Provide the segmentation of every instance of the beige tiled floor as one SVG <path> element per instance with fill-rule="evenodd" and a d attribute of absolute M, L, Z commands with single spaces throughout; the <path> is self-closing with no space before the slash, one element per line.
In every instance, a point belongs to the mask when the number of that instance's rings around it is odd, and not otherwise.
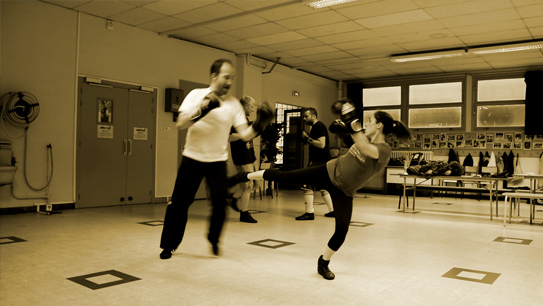
<path fill-rule="evenodd" d="M 417 197 L 417 214 L 397 212 L 398 197 L 362 193 L 356 198 L 352 224 L 345 244 L 333 258 L 330 267 L 336 274 L 336 280 L 326 281 L 316 273 L 316 262 L 333 230 L 333 219 L 322 217 L 326 210 L 325 205 L 316 205 L 316 221 L 295 221 L 294 217 L 303 212 L 303 200 L 301 191 L 281 190 L 279 197 L 251 200 L 251 208 L 262 212 L 254 214 L 258 224 L 239 223 L 235 212 L 230 210 L 221 245 L 223 253 L 220 257 L 212 256 L 205 237 L 209 207 L 207 201 L 196 201 L 192 207 L 184 241 L 170 260 L 160 260 L 158 247 L 165 204 L 144 205 L 68 210 L 49 216 L 32 213 L 0 216 L 0 237 L 16 237 L 27 241 L 13 243 L 11 238 L 0 238 L 0 305 L 311 305 L 543 305 L 543 212 L 537 211 L 536 225 L 521 223 L 521 217 L 504 228 L 500 210 L 500 217 L 489 220 L 489 200 Z M 135 276 L 138 280 L 94 290 L 67 279 L 112 270 Z M 295 244 L 275 249 L 252 245 L 247 243 L 266 239 L 290 242 Z M 99 285 L 120 280 L 114 276 L 107 274 L 88 279 Z M 486 272 L 500 274 L 492 284 L 480 283 Z M 464 271 L 456 274 L 464 279 L 442 277 L 454 267 Z M 522 216 L 527 217 L 527 204 L 522 204 Z M 507 237 L 501 242 L 493 241 L 500 237 Z"/>

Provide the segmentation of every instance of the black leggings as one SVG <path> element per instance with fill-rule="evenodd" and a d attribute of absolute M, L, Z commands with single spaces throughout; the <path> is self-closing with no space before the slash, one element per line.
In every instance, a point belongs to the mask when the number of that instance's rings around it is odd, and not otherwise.
<path fill-rule="evenodd" d="M 280 171 L 276 169 L 265 170 L 263 178 L 268 180 L 286 183 L 300 183 L 317 186 L 328 191 L 331 196 L 333 204 L 335 217 L 335 231 L 328 243 L 328 247 L 334 251 L 339 249 L 345 240 L 349 227 L 352 215 L 353 205 L 353 198 L 348 196 L 331 182 L 325 163 L 321 165 L 290 171 Z"/>

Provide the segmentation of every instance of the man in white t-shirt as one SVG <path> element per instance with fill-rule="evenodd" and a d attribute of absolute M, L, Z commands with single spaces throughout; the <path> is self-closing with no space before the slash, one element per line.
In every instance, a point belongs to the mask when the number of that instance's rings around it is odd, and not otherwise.
<path fill-rule="evenodd" d="M 177 122 L 179 129 L 188 129 L 182 160 L 178 173 L 171 199 L 166 211 L 160 245 L 163 250 L 160 255 L 160 259 L 168 259 L 177 248 L 183 239 L 188 216 L 188 209 L 191 204 L 204 176 L 210 191 L 212 208 L 210 219 L 209 230 L 207 237 L 212 246 L 212 250 L 215 255 L 219 254 L 219 239 L 225 219 L 225 212 L 227 201 L 227 163 L 228 155 L 227 146 L 231 127 L 235 128 L 243 140 L 247 141 L 257 136 L 274 119 L 274 112 L 268 103 L 264 102 L 258 111 L 255 123 L 249 127 L 242 107 L 238 99 L 227 94 L 235 76 L 235 70 L 231 61 L 224 59 L 220 59 L 215 61 L 211 67 L 211 83 L 209 88 L 195 89 L 188 94 L 179 108 L 179 114 Z"/>

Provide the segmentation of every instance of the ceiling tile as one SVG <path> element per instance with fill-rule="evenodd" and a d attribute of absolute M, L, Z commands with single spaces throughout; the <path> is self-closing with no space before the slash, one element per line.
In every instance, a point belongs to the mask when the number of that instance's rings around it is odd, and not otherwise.
<path fill-rule="evenodd" d="M 129 4 L 124 2 L 119 1 L 115 1 L 95 1 L 89 2 L 77 7 L 77 10 L 93 15 L 103 17 L 107 17 L 127 11 L 135 8 L 135 6 Z"/>
<path fill-rule="evenodd" d="M 537 16 L 541 17 L 543 14 L 543 3 L 540 4 L 522 7 L 521 7 L 517 9 L 519 13 L 522 18 L 536 17 Z"/>
<path fill-rule="evenodd" d="M 239 40 L 235 41 L 217 44 L 218 47 L 225 50 L 230 50 L 234 52 L 239 53 L 240 50 L 248 49 L 249 48 L 258 47 L 259 45 L 243 40 Z"/>
<path fill-rule="evenodd" d="M 192 0 L 161 0 L 145 5 L 144 4 L 144 8 L 158 12 L 167 15 L 173 15 L 189 11 L 194 9 L 212 4 L 218 3 L 218 0 L 200 0 L 196 1 Z"/>
<path fill-rule="evenodd" d="M 151 21 L 166 17 L 165 15 L 152 11 L 147 10 L 143 8 L 137 8 L 118 14 L 109 17 L 113 20 L 127 24 L 135 26 L 150 22 Z"/>
<path fill-rule="evenodd" d="M 471 70 L 478 70 L 489 69 L 493 68 L 488 63 L 484 62 L 481 62 L 477 63 L 469 63 L 465 64 L 461 63 L 457 63 L 446 65 L 438 65 L 437 67 L 445 72 L 463 72 Z"/>
<path fill-rule="evenodd" d="M 334 44 L 331 45 L 339 49 L 346 50 L 351 51 L 349 50 L 356 49 L 374 47 L 380 47 L 393 45 L 393 41 L 387 38 L 373 38 L 371 39 L 359 40 L 350 42 Z"/>
<path fill-rule="evenodd" d="M 416 3 L 421 7 L 424 8 L 447 5 L 452 4 L 472 1 L 474 0 L 412 0 Z"/>
<path fill-rule="evenodd" d="M 405 43 L 401 43 L 398 45 L 410 52 L 415 52 L 435 50 L 441 49 L 456 48 L 463 48 L 467 46 L 459 39 L 455 37 L 451 37 L 449 38 L 437 39 Z"/>
<path fill-rule="evenodd" d="M 389 40 L 399 44 L 400 43 L 404 43 L 421 41 L 430 40 L 436 40 L 454 37 L 456 36 L 448 30 L 444 29 L 439 29 L 437 30 L 425 31 L 406 33 L 399 35 L 389 36 L 387 37 Z"/>
<path fill-rule="evenodd" d="M 539 58 L 523 59 L 518 59 L 507 61 L 490 61 L 489 63 L 492 67 L 497 68 L 508 68 L 513 67 L 518 68 L 524 66 L 541 66 L 541 62 L 543 61 L 543 57 Z"/>
<path fill-rule="evenodd" d="M 138 7 L 149 4 L 155 2 L 159 1 L 157 0 L 122 0 L 120 1 L 125 2 L 127 3 L 135 6 Z"/>
<path fill-rule="evenodd" d="M 261 12 L 256 12 L 255 15 L 266 19 L 271 21 L 275 21 L 310 14 L 314 14 L 315 10 L 306 5 L 299 3 L 294 3 L 296 4 L 289 5 L 279 8 L 272 9 Z"/>
<path fill-rule="evenodd" d="M 223 33 L 216 33 L 210 35 L 194 38 L 194 41 L 200 43 L 208 45 L 212 45 L 216 44 L 227 43 L 238 41 L 239 41 L 237 38 L 227 35 Z"/>
<path fill-rule="evenodd" d="M 440 19 L 440 22 L 447 27 L 451 28 L 454 27 L 468 26 L 480 24 L 491 23 L 502 21 L 506 21 L 510 20 L 519 19 L 520 17 L 515 9 L 505 9 L 507 10 L 502 10 L 482 13 L 470 14 L 454 17 L 444 18 Z"/>
<path fill-rule="evenodd" d="M 359 19 L 363 18 L 383 15 L 412 10 L 416 10 L 421 8 L 417 4 L 410 0 L 403 0 L 399 1 L 395 0 L 385 0 L 383 1 L 379 1 L 363 4 L 342 9 L 337 9 L 336 11 L 341 14 L 351 19 Z"/>
<path fill-rule="evenodd" d="M 292 67 L 294 67 L 304 63 L 306 63 L 309 61 L 300 58 L 294 57 L 290 57 L 292 58 L 281 58 L 279 62 L 282 64 Z"/>
<path fill-rule="evenodd" d="M 261 45 L 268 45 L 278 43 L 285 42 L 302 39 L 307 38 L 307 37 L 293 31 L 288 32 L 275 34 L 247 39 L 248 41 Z"/>
<path fill-rule="evenodd" d="M 334 52 L 318 54 L 304 56 L 304 58 L 308 60 L 309 61 L 318 61 L 333 60 L 343 58 L 354 58 L 353 56 L 345 52 L 341 51 L 338 51 Z"/>
<path fill-rule="evenodd" d="M 403 24 L 421 21 L 429 20 L 433 18 L 423 10 L 411 10 L 413 11 L 402 12 L 379 16 L 378 16 L 354 20 L 365 27 L 370 29 L 382 27 L 387 26 Z"/>
<path fill-rule="evenodd" d="M 289 30 L 272 22 L 268 22 L 268 23 L 251 26 L 239 29 L 228 31 L 229 35 L 237 37 L 241 39 L 246 39 L 263 36 L 282 33 L 289 32 Z"/>
<path fill-rule="evenodd" d="M 90 0 L 79 0 L 81 1 L 75 0 L 42 0 L 42 1 L 50 3 L 64 7 L 69 8 L 74 8 L 82 5 L 83 4 L 90 2 Z"/>
<path fill-rule="evenodd" d="M 171 17 L 166 17 L 140 25 L 141 28 L 153 31 L 158 32 L 158 33 L 167 31 L 173 29 L 184 27 L 190 25 L 188 22 L 184 21 Z"/>
<path fill-rule="evenodd" d="M 490 23 L 476 25 L 460 27 L 456 27 L 450 28 L 451 32 L 459 36 L 475 34 L 489 33 L 494 32 L 499 32 L 509 30 L 518 29 L 522 29 L 526 27 L 523 21 L 519 19 L 516 20 L 513 20 L 500 22 Z"/>
<path fill-rule="evenodd" d="M 293 50 L 284 52 L 293 56 L 303 56 L 307 55 L 316 54 L 339 51 L 339 50 L 330 46 L 326 45 L 318 47 L 313 47 L 301 49 Z"/>
<path fill-rule="evenodd" d="M 316 40 L 314 39 L 306 38 L 304 39 L 275 44 L 272 44 L 268 45 L 268 47 L 278 51 L 283 51 L 300 49 L 319 46 L 325 45 L 323 43 Z"/>
<path fill-rule="evenodd" d="M 324 12 L 311 14 L 277 21 L 275 22 L 278 24 L 289 29 L 295 30 L 324 25 L 340 22 L 347 21 L 347 18 L 333 11 L 326 11 Z"/>
<path fill-rule="evenodd" d="M 198 27 L 193 27 L 180 30 L 169 34 L 170 35 L 181 38 L 182 39 L 190 39 L 194 38 L 213 34 L 218 32 L 201 26 Z"/>
<path fill-rule="evenodd" d="M 501 43 L 518 41 L 527 40 L 531 39 L 532 37 L 529 31 L 525 29 L 517 29 L 519 30 L 504 31 L 492 33 L 488 33 L 472 35 L 460 36 L 459 38 L 469 46 L 480 45 L 491 43 Z"/>
<path fill-rule="evenodd" d="M 465 15 L 468 14 L 479 13 L 498 10 L 504 9 L 513 8 L 513 6 L 509 0 L 473 0 L 471 1 L 463 2 L 446 5 L 438 6 L 429 8 L 425 8 L 425 11 L 435 18 L 441 18 Z"/>
<path fill-rule="evenodd" d="M 349 32 L 331 35 L 324 36 L 315 38 L 317 40 L 322 42 L 326 44 L 335 44 L 340 43 L 360 40 L 364 40 L 379 37 L 376 33 L 369 30 L 363 30 L 361 31 Z"/>
<path fill-rule="evenodd" d="M 540 4 L 541 2 L 541 0 L 512 0 L 512 3 L 516 6 L 523 6 L 535 4 Z"/>
<path fill-rule="evenodd" d="M 246 11 L 250 11 L 267 7 L 281 4 L 285 4 L 289 2 L 293 2 L 293 0 L 255 0 L 228 0 L 228 4 L 242 10 Z"/>
<path fill-rule="evenodd" d="M 400 54 L 408 52 L 403 48 L 399 46 L 395 45 L 390 45 L 388 46 L 383 46 L 364 48 L 356 49 L 347 51 L 348 53 L 356 56 L 362 58 L 378 58 L 384 56 L 388 57 L 393 54 Z"/>
<path fill-rule="evenodd" d="M 228 31 L 247 27 L 260 24 L 267 23 L 265 19 L 255 16 L 251 15 L 247 15 L 228 19 L 217 22 L 206 24 L 206 28 L 207 27 L 217 31 Z"/>
<path fill-rule="evenodd" d="M 316 37 L 342 33 L 363 30 L 365 28 L 353 21 L 344 21 L 346 22 L 341 22 L 333 24 L 312 27 L 303 29 L 295 31 L 309 37 Z"/>
<path fill-rule="evenodd" d="M 524 19 L 524 21 L 528 27 L 536 27 L 543 26 L 543 15 L 539 17 L 529 18 Z"/>
<path fill-rule="evenodd" d="M 404 24 L 400 25 L 396 25 L 372 29 L 372 31 L 381 36 L 394 36 L 402 34 L 411 33 L 424 32 L 436 30 L 445 29 L 445 27 L 440 23 L 434 20 L 426 20 L 428 21 L 423 21 Z"/>
<path fill-rule="evenodd" d="M 542 39 L 543 37 L 543 27 L 535 27 L 530 29 L 530 32 L 535 39 Z"/>
<path fill-rule="evenodd" d="M 243 12 L 238 9 L 224 3 L 220 2 L 220 3 L 213 4 L 197 8 L 192 10 L 177 14 L 173 15 L 176 18 L 190 22 L 195 24 L 205 22 L 216 19 L 236 14 Z"/>
<path fill-rule="evenodd" d="M 257 47 L 253 47 L 245 49 L 240 50 L 239 52 L 242 53 L 254 54 L 255 55 L 268 54 L 272 52 L 273 50 L 264 46 L 255 46 Z"/>

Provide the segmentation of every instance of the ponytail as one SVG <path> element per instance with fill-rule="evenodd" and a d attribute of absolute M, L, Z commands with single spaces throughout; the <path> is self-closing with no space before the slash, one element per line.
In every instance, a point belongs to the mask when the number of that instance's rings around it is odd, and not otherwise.
<path fill-rule="evenodd" d="M 383 125 L 383 134 L 387 135 L 391 134 L 395 135 L 397 139 L 402 140 L 407 140 L 411 137 L 411 133 L 407 127 L 400 121 L 394 120 L 390 114 L 386 112 L 382 111 L 377 111 L 373 114 L 377 122 L 381 122 Z"/>

